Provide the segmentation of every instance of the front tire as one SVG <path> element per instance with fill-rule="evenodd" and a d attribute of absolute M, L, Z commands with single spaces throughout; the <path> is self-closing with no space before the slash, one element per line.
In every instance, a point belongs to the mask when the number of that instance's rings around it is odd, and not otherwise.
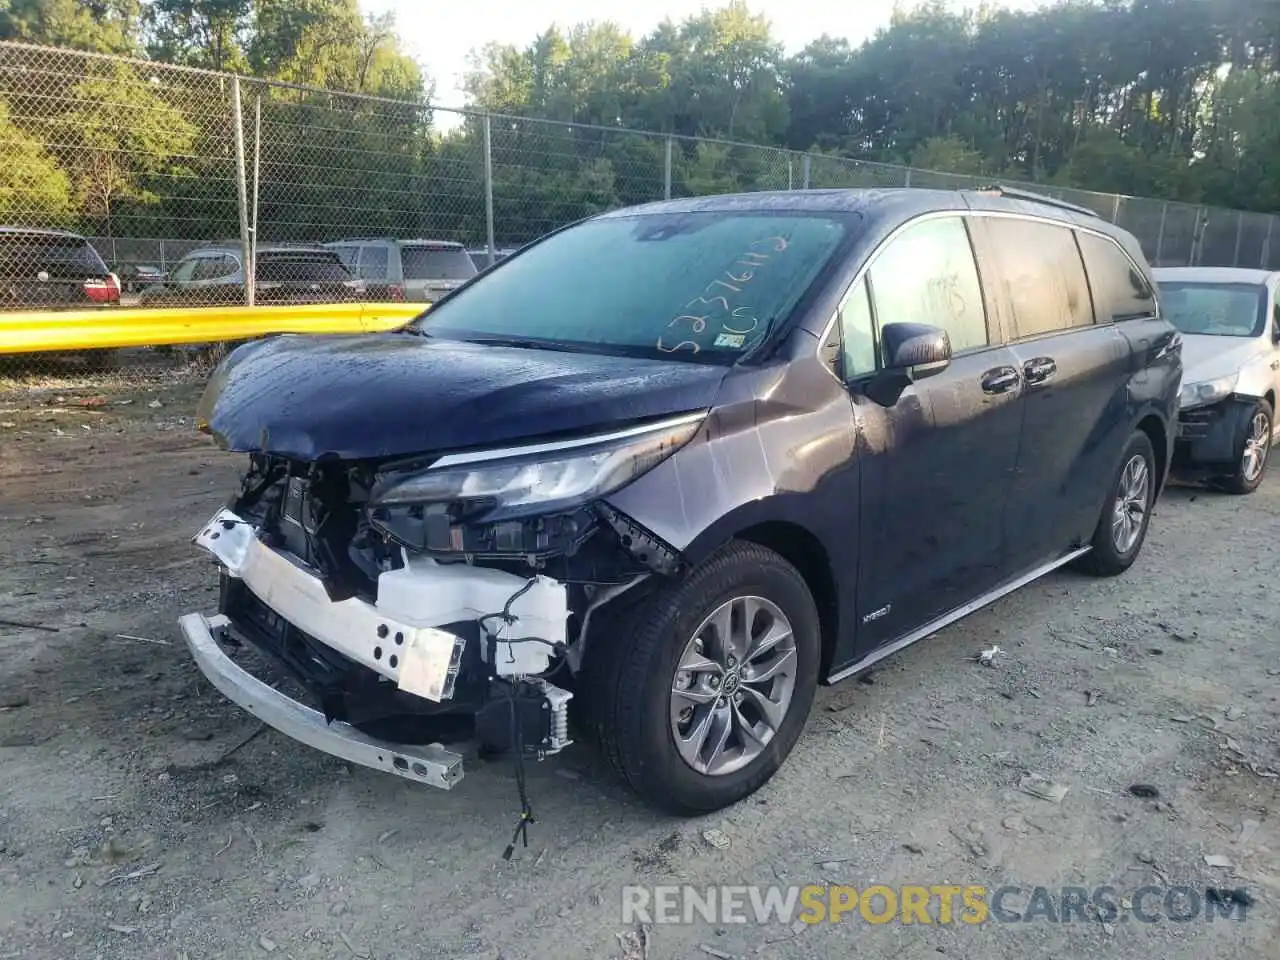
<path fill-rule="evenodd" d="M 1120 460 L 1120 464 L 1092 539 L 1090 552 L 1082 557 L 1078 566 L 1082 571 L 1097 576 L 1115 576 L 1127 570 L 1136 559 L 1145 540 L 1157 489 L 1157 472 L 1154 451 L 1150 438 L 1143 431 L 1137 431 L 1130 439 Z"/>
<path fill-rule="evenodd" d="M 1274 413 L 1270 404 L 1265 400 L 1259 400 L 1253 407 L 1246 420 L 1237 444 L 1238 453 L 1234 472 L 1223 479 L 1223 490 L 1238 495 L 1247 495 L 1257 490 L 1265 477 L 1269 456 L 1274 419 Z"/>
<path fill-rule="evenodd" d="M 608 619 L 620 629 L 599 631 L 589 642 L 585 667 L 578 685 L 591 731 L 612 767 L 645 802 L 674 814 L 694 815 L 717 810 L 747 797 L 770 779 L 783 763 L 800 735 L 816 691 L 821 645 L 817 606 L 800 574 L 783 557 L 757 544 L 735 540 L 692 571 L 684 580 L 666 586 Z"/>

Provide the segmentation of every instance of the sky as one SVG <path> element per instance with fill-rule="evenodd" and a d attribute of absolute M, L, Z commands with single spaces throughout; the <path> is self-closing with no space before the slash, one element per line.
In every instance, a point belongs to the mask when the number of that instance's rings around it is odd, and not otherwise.
<path fill-rule="evenodd" d="M 467 54 L 491 41 L 526 46 L 553 22 L 565 28 L 576 23 L 613 21 L 638 39 L 667 17 L 678 22 L 704 8 L 723 5 L 712 0 L 649 0 L 648 4 L 629 0 L 462 0 L 445 14 L 437 4 L 416 0 L 361 0 L 361 6 L 367 13 L 395 12 L 399 32 L 407 49 L 436 82 L 435 103 L 442 107 L 463 106 L 462 77 L 468 69 Z M 830 0 L 747 0 L 751 12 L 764 14 L 771 22 L 775 35 L 792 54 L 823 33 L 845 37 L 856 46 L 890 21 L 896 0 L 855 0 L 843 3 Z M 1040 5 L 1047 0 L 1004 0 L 1003 6 L 1026 9 Z M 950 0 L 955 8 L 978 7 L 978 0 Z M 437 122 L 446 119 L 437 113 Z"/>

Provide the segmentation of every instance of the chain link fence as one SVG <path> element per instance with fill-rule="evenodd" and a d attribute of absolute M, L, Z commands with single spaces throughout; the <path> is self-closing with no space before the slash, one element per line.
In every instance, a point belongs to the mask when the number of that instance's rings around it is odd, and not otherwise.
<path fill-rule="evenodd" d="M 508 251 L 568 222 L 606 209 L 665 198 L 738 191 L 873 187 L 974 188 L 987 182 L 978 178 L 716 140 L 675 137 L 622 129 L 445 110 L 422 103 L 369 97 L 143 61 L 7 42 L 0 45 L 0 311 L 367 300 L 428 301 Z M 1137 235 L 1154 265 L 1231 265 L 1280 269 L 1280 245 L 1275 216 L 1042 185 L 1018 184 L 1089 208 Z M 208 369 L 209 351 L 198 346 L 85 352 L 78 355 L 0 354 L 0 387 L 102 382 L 103 377 L 180 378 Z"/>

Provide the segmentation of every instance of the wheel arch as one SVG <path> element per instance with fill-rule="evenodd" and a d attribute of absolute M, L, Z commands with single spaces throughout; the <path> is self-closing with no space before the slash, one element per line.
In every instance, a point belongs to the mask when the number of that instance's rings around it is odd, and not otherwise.
<path fill-rule="evenodd" d="M 698 536 L 683 553 L 685 561 L 694 566 L 734 539 L 748 541 L 772 550 L 797 569 L 809 589 L 819 613 L 822 656 L 819 676 L 826 676 L 840 641 L 842 625 L 852 622 L 852 612 L 842 609 L 842 589 L 836 571 L 835 549 L 822 538 L 810 523 L 785 507 L 785 501 L 770 498 L 743 507 L 729 514 Z"/>
<path fill-rule="evenodd" d="M 1168 475 L 1172 450 L 1167 423 L 1162 416 L 1153 411 L 1147 411 L 1138 419 L 1135 429 L 1146 434 L 1152 445 L 1156 459 L 1157 470 L 1156 495 L 1162 491 Z"/>

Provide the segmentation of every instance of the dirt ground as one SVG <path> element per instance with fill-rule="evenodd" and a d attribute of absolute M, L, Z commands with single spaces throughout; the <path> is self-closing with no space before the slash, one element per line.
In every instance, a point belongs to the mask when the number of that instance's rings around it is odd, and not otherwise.
<path fill-rule="evenodd" d="M 1107 582 L 1056 574 L 893 658 L 866 681 L 822 690 L 803 738 L 778 777 L 751 800 L 700 821 L 663 818 L 640 807 L 581 745 L 528 769 L 535 816 L 529 849 L 509 864 L 501 859 L 519 806 L 508 764 L 472 762 L 455 791 L 436 791 L 336 761 L 268 732 L 202 681 L 176 631 L 179 614 L 215 604 L 215 572 L 188 539 L 232 489 L 239 463 L 193 431 L 191 387 L 102 392 L 87 389 L 0 394 L 0 619 L 0 747 L 0 958 L 295 958 L 642 958 L 639 932 L 621 920 L 625 884 L 956 884 L 1115 887 L 1121 897 L 1148 884 L 1245 887 L 1252 899 L 1245 921 L 1118 922 L 840 925 L 662 924 L 645 931 L 648 958 L 858 957 L 868 960 L 1079 958 L 1278 958 L 1280 706 L 1275 544 L 1280 543 L 1280 475 L 1251 498 L 1174 487 L 1159 506 L 1143 556 L 1127 575 Z M 1070 788 L 1059 804 L 1028 795 L 1017 786 L 1031 772 Z M 969 659 L 993 642 L 1005 651 L 990 669 Z M 1133 783 L 1157 787 L 1157 798 L 1132 796 Z M 1209 867 L 1205 856 L 1226 856 L 1233 866 Z"/>

